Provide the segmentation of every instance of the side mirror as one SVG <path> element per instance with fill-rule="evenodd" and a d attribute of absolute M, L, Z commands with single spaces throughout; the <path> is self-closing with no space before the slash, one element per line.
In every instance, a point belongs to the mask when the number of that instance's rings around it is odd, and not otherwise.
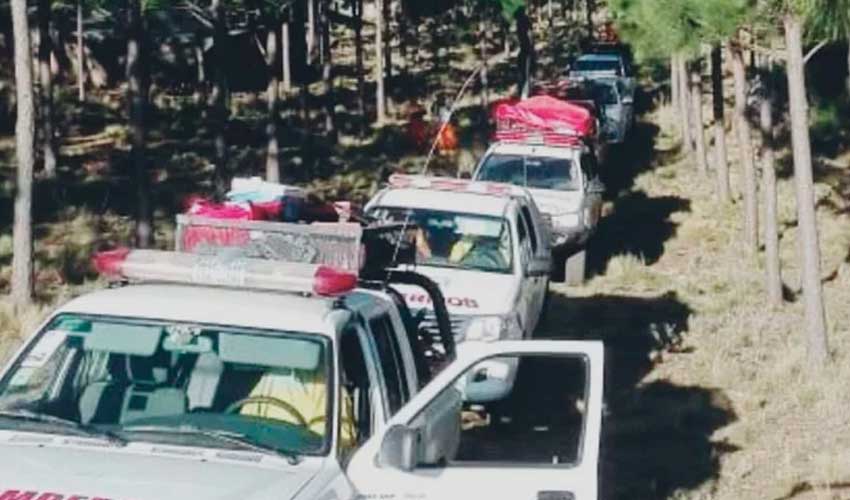
<path fill-rule="evenodd" d="M 415 469 L 417 456 L 418 435 L 417 431 L 408 427 L 401 425 L 396 425 L 388 429 L 381 444 L 378 460 L 380 466 L 394 468 L 403 471 L 409 472 Z"/>
<path fill-rule="evenodd" d="M 458 178 L 468 180 L 472 178 L 472 172 L 465 170 L 460 172 L 459 171 Z"/>
<path fill-rule="evenodd" d="M 551 270 L 551 262 L 549 259 L 539 258 L 533 258 L 529 263 L 527 267 L 527 276 L 541 276 L 549 274 Z"/>
<path fill-rule="evenodd" d="M 603 183 L 598 179 L 592 179 L 588 185 L 588 191 L 592 193 L 605 193 L 605 187 Z"/>
<path fill-rule="evenodd" d="M 634 101 L 632 96 L 626 96 L 622 99 L 622 103 L 628 105 L 633 104 Z"/>

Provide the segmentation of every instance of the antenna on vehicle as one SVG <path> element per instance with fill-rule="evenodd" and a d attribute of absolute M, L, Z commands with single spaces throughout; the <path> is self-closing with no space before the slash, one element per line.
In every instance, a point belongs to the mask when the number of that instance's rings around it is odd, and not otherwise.
<path fill-rule="evenodd" d="M 422 175 L 427 174 L 429 164 L 434 154 L 437 145 L 444 130 L 448 124 L 455 111 L 460 100 L 469 85 L 482 69 L 485 65 L 481 64 L 474 69 L 470 74 L 455 97 L 449 110 L 448 114 L 442 122 L 440 127 L 433 141 L 422 169 Z"/>

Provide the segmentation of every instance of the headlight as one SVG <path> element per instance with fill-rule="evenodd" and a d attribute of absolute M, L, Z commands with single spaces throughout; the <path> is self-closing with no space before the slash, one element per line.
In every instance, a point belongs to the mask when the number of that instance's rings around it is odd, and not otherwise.
<path fill-rule="evenodd" d="M 476 317 L 470 320 L 464 332 L 462 340 L 477 341 L 491 341 L 509 339 L 522 339 L 522 333 L 518 318 L 515 313 L 503 316 L 482 316 Z"/>
<path fill-rule="evenodd" d="M 552 218 L 554 228 L 555 227 L 575 227 L 580 225 L 580 217 L 579 213 L 569 213 L 567 214 L 557 215 Z"/>

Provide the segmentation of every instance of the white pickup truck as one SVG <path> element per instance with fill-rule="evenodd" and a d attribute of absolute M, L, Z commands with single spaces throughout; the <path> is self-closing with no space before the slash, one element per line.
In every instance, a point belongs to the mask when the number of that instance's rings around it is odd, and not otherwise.
<path fill-rule="evenodd" d="M 493 499 L 596 500 L 602 396 L 603 350 L 599 342 L 541 341 L 477 343 L 466 348 L 423 388 L 415 366 L 416 349 L 405 326 L 404 305 L 389 288 L 359 286 L 357 276 L 321 265 L 265 261 L 241 257 L 229 260 L 176 252 L 134 251 L 101 259 L 101 270 L 121 279 L 154 283 L 128 284 L 84 295 L 62 306 L 43 323 L 0 374 L 0 499 L 14 500 L 182 500 L 186 498 L 232 500 L 312 500 L 386 498 L 448 499 L 473 487 L 477 496 Z M 522 368 L 516 388 L 517 407 L 531 409 L 515 417 L 516 431 L 500 437 L 461 420 L 462 383 L 473 369 L 494 358 L 514 358 Z"/>
<path fill-rule="evenodd" d="M 511 142 L 497 142 L 490 147 L 480 161 L 473 174 L 474 180 L 507 183 L 527 188 L 540 210 L 551 218 L 553 263 L 553 281 L 566 281 L 570 285 L 582 284 L 586 275 L 586 244 L 596 229 L 601 215 L 605 187 L 600 180 L 594 154 L 580 141 L 572 145 L 554 146 L 537 143 Z"/>
<path fill-rule="evenodd" d="M 545 306 L 551 263 L 549 230 L 527 190 L 515 186 L 438 177 L 393 175 L 387 188 L 376 194 L 366 207 L 367 214 L 385 222 L 416 225 L 418 233 L 416 265 L 409 267 L 437 282 L 445 295 L 458 351 L 476 342 L 528 339 L 537 327 Z M 516 364 L 511 360 L 503 363 L 497 359 L 481 370 L 481 375 L 469 381 L 466 395 L 471 403 L 499 403 L 510 390 L 516 375 Z M 423 319 L 427 329 L 434 326 L 432 306 L 419 289 L 401 287 L 410 308 Z"/>

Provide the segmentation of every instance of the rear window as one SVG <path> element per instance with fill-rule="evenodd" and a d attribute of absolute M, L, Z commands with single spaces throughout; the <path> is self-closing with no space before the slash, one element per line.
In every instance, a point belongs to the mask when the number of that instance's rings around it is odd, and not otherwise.
<path fill-rule="evenodd" d="M 582 72 L 599 72 L 603 71 L 608 72 L 616 72 L 617 76 L 622 76 L 621 74 L 619 61 L 615 59 L 589 59 L 585 60 L 578 60 L 575 64 L 575 70 Z"/>
<path fill-rule="evenodd" d="M 580 186 L 579 174 L 575 164 L 571 159 L 546 157 L 534 157 L 522 155 L 513 155 L 493 154 L 486 158 L 478 176 L 478 180 L 507 183 L 530 188 L 557 190 L 578 190 Z"/>

